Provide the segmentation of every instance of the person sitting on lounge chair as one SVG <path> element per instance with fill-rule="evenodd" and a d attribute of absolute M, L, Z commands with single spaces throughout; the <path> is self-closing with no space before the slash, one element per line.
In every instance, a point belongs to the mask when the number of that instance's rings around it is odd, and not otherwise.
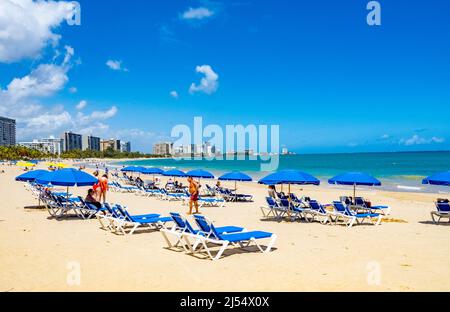
<path fill-rule="evenodd" d="M 268 196 L 275 199 L 277 198 L 276 191 L 276 189 L 274 185 L 269 185 L 268 188 Z"/>
<path fill-rule="evenodd" d="M 94 194 L 95 196 L 95 193 L 93 189 L 89 189 L 88 192 L 87 197 L 86 195 L 85 202 L 88 203 L 89 203 L 93 205 L 99 209 L 102 207 L 101 203 L 95 199 Z"/>

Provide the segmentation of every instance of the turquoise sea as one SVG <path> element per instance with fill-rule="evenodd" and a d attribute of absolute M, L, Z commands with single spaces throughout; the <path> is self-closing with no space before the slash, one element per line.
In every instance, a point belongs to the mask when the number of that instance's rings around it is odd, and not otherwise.
<path fill-rule="evenodd" d="M 350 171 L 360 171 L 368 173 L 382 180 L 385 188 L 407 191 L 412 190 L 416 191 L 420 190 L 425 191 L 433 189 L 421 185 L 421 178 L 437 172 L 450 170 L 450 152 L 399 152 L 397 153 L 364 153 L 332 154 L 309 154 L 280 156 L 279 170 L 288 169 L 295 169 L 304 171 L 314 175 L 325 182 L 329 178 L 337 174 Z M 175 159 L 151 159 L 136 161 L 122 162 L 117 164 L 125 165 L 155 166 L 163 169 L 174 168 L 185 170 L 202 168 L 211 171 L 216 175 L 235 170 L 246 172 L 256 179 L 264 176 L 268 172 L 260 172 L 261 160 L 211 160 Z M 440 191 L 447 192 L 446 188 L 441 188 Z"/>

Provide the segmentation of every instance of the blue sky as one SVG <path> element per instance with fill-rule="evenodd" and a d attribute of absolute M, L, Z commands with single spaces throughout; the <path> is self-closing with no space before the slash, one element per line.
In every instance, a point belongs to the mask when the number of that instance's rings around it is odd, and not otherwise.
<path fill-rule="evenodd" d="M 259 1 L 247 0 L 225 1 L 103 1 L 81 0 L 81 26 L 68 26 L 64 20 L 49 28 L 59 39 L 51 44 L 45 40 L 45 32 L 35 34 L 30 29 L 26 30 L 30 37 L 45 41 L 38 49 L 30 52 L 29 44 L 16 40 L 17 49 L 24 49 L 23 58 L 2 54 L 1 49 L 7 42 L 0 41 L 0 85 L 11 106 L 18 105 L 19 137 L 24 140 L 52 134 L 58 137 L 62 130 L 75 130 L 105 137 L 116 136 L 133 142 L 133 149 L 148 152 L 155 141 L 168 139 L 172 127 L 178 124 L 192 124 L 194 116 L 202 116 L 205 124 L 279 124 L 281 133 L 281 144 L 298 152 L 347 152 L 370 151 L 450 150 L 450 43 L 448 39 L 450 3 L 442 0 L 420 1 L 380 1 L 382 26 L 367 26 L 367 0 L 330 1 Z M 19 100 L 12 100 L 15 88 L 7 88 L 16 77 L 20 86 L 30 87 L 25 76 L 43 78 L 35 71 L 41 64 L 51 64 L 62 70 L 60 83 L 47 83 L 48 91 L 31 92 Z M 197 88 L 204 74 L 195 71 L 202 64 L 219 77 L 209 80 L 205 88 L 189 89 L 193 83 Z M 28 102 L 38 107 L 27 113 Z M 16 22 L 19 30 L 24 23 L 18 16 Z M 29 3 L 23 10 L 37 10 Z M 31 0 L 5 0 L 13 3 Z"/>

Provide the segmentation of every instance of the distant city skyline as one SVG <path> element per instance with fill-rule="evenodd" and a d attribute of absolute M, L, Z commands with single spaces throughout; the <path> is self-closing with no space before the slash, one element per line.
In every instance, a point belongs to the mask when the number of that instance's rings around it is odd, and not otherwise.
<path fill-rule="evenodd" d="M 450 5 L 449 1 L 431 0 L 425 3 L 380 0 L 382 17 L 380 26 L 368 26 L 366 1 L 278 1 L 202 0 L 189 2 L 177 0 L 164 2 L 110 0 L 107 5 L 100 1 L 79 0 L 81 7 L 81 25 L 68 25 L 66 21 L 68 1 L 58 1 L 59 9 L 42 0 L 38 11 L 36 2 L 24 0 L 20 14 L 12 8 L 18 0 L 5 0 L 0 3 L 0 25 L 9 25 L 0 41 L 0 115 L 17 120 L 17 142 L 59 135 L 70 128 L 78 134 L 132 141 L 132 150 L 151 153 L 154 143 L 174 140 L 169 136 L 173 127 L 180 124 L 191 124 L 194 116 L 202 116 L 205 123 L 218 125 L 223 128 L 227 125 L 280 125 L 280 148 L 299 153 L 328 153 L 450 150 L 450 128 L 447 123 L 450 112 L 450 42 L 448 38 Z M 27 20 L 42 20 L 42 27 L 29 28 Z M 197 12 L 209 12 L 197 17 Z"/>

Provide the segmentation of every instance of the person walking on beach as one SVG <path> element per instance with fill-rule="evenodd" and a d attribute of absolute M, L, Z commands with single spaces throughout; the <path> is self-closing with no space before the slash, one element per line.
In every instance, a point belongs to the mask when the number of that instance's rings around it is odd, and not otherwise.
<path fill-rule="evenodd" d="M 93 185 L 94 194 L 93 196 L 97 199 L 95 200 L 100 201 L 101 195 L 101 191 L 99 175 L 98 171 L 95 171 L 93 175 L 98 179 L 96 184 Z"/>
<path fill-rule="evenodd" d="M 100 188 L 100 195 L 99 202 L 102 202 L 103 199 L 103 203 L 106 203 L 106 195 L 108 188 L 108 177 L 105 173 L 99 180 Z"/>
<path fill-rule="evenodd" d="M 190 196 L 189 207 L 189 212 L 186 214 L 191 215 L 192 213 L 193 204 L 195 207 L 195 214 L 199 214 L 200 213 L 198 207 L 199 187 L 198 183 L 191 177 L 188 177 L 189 189 Z"/>

